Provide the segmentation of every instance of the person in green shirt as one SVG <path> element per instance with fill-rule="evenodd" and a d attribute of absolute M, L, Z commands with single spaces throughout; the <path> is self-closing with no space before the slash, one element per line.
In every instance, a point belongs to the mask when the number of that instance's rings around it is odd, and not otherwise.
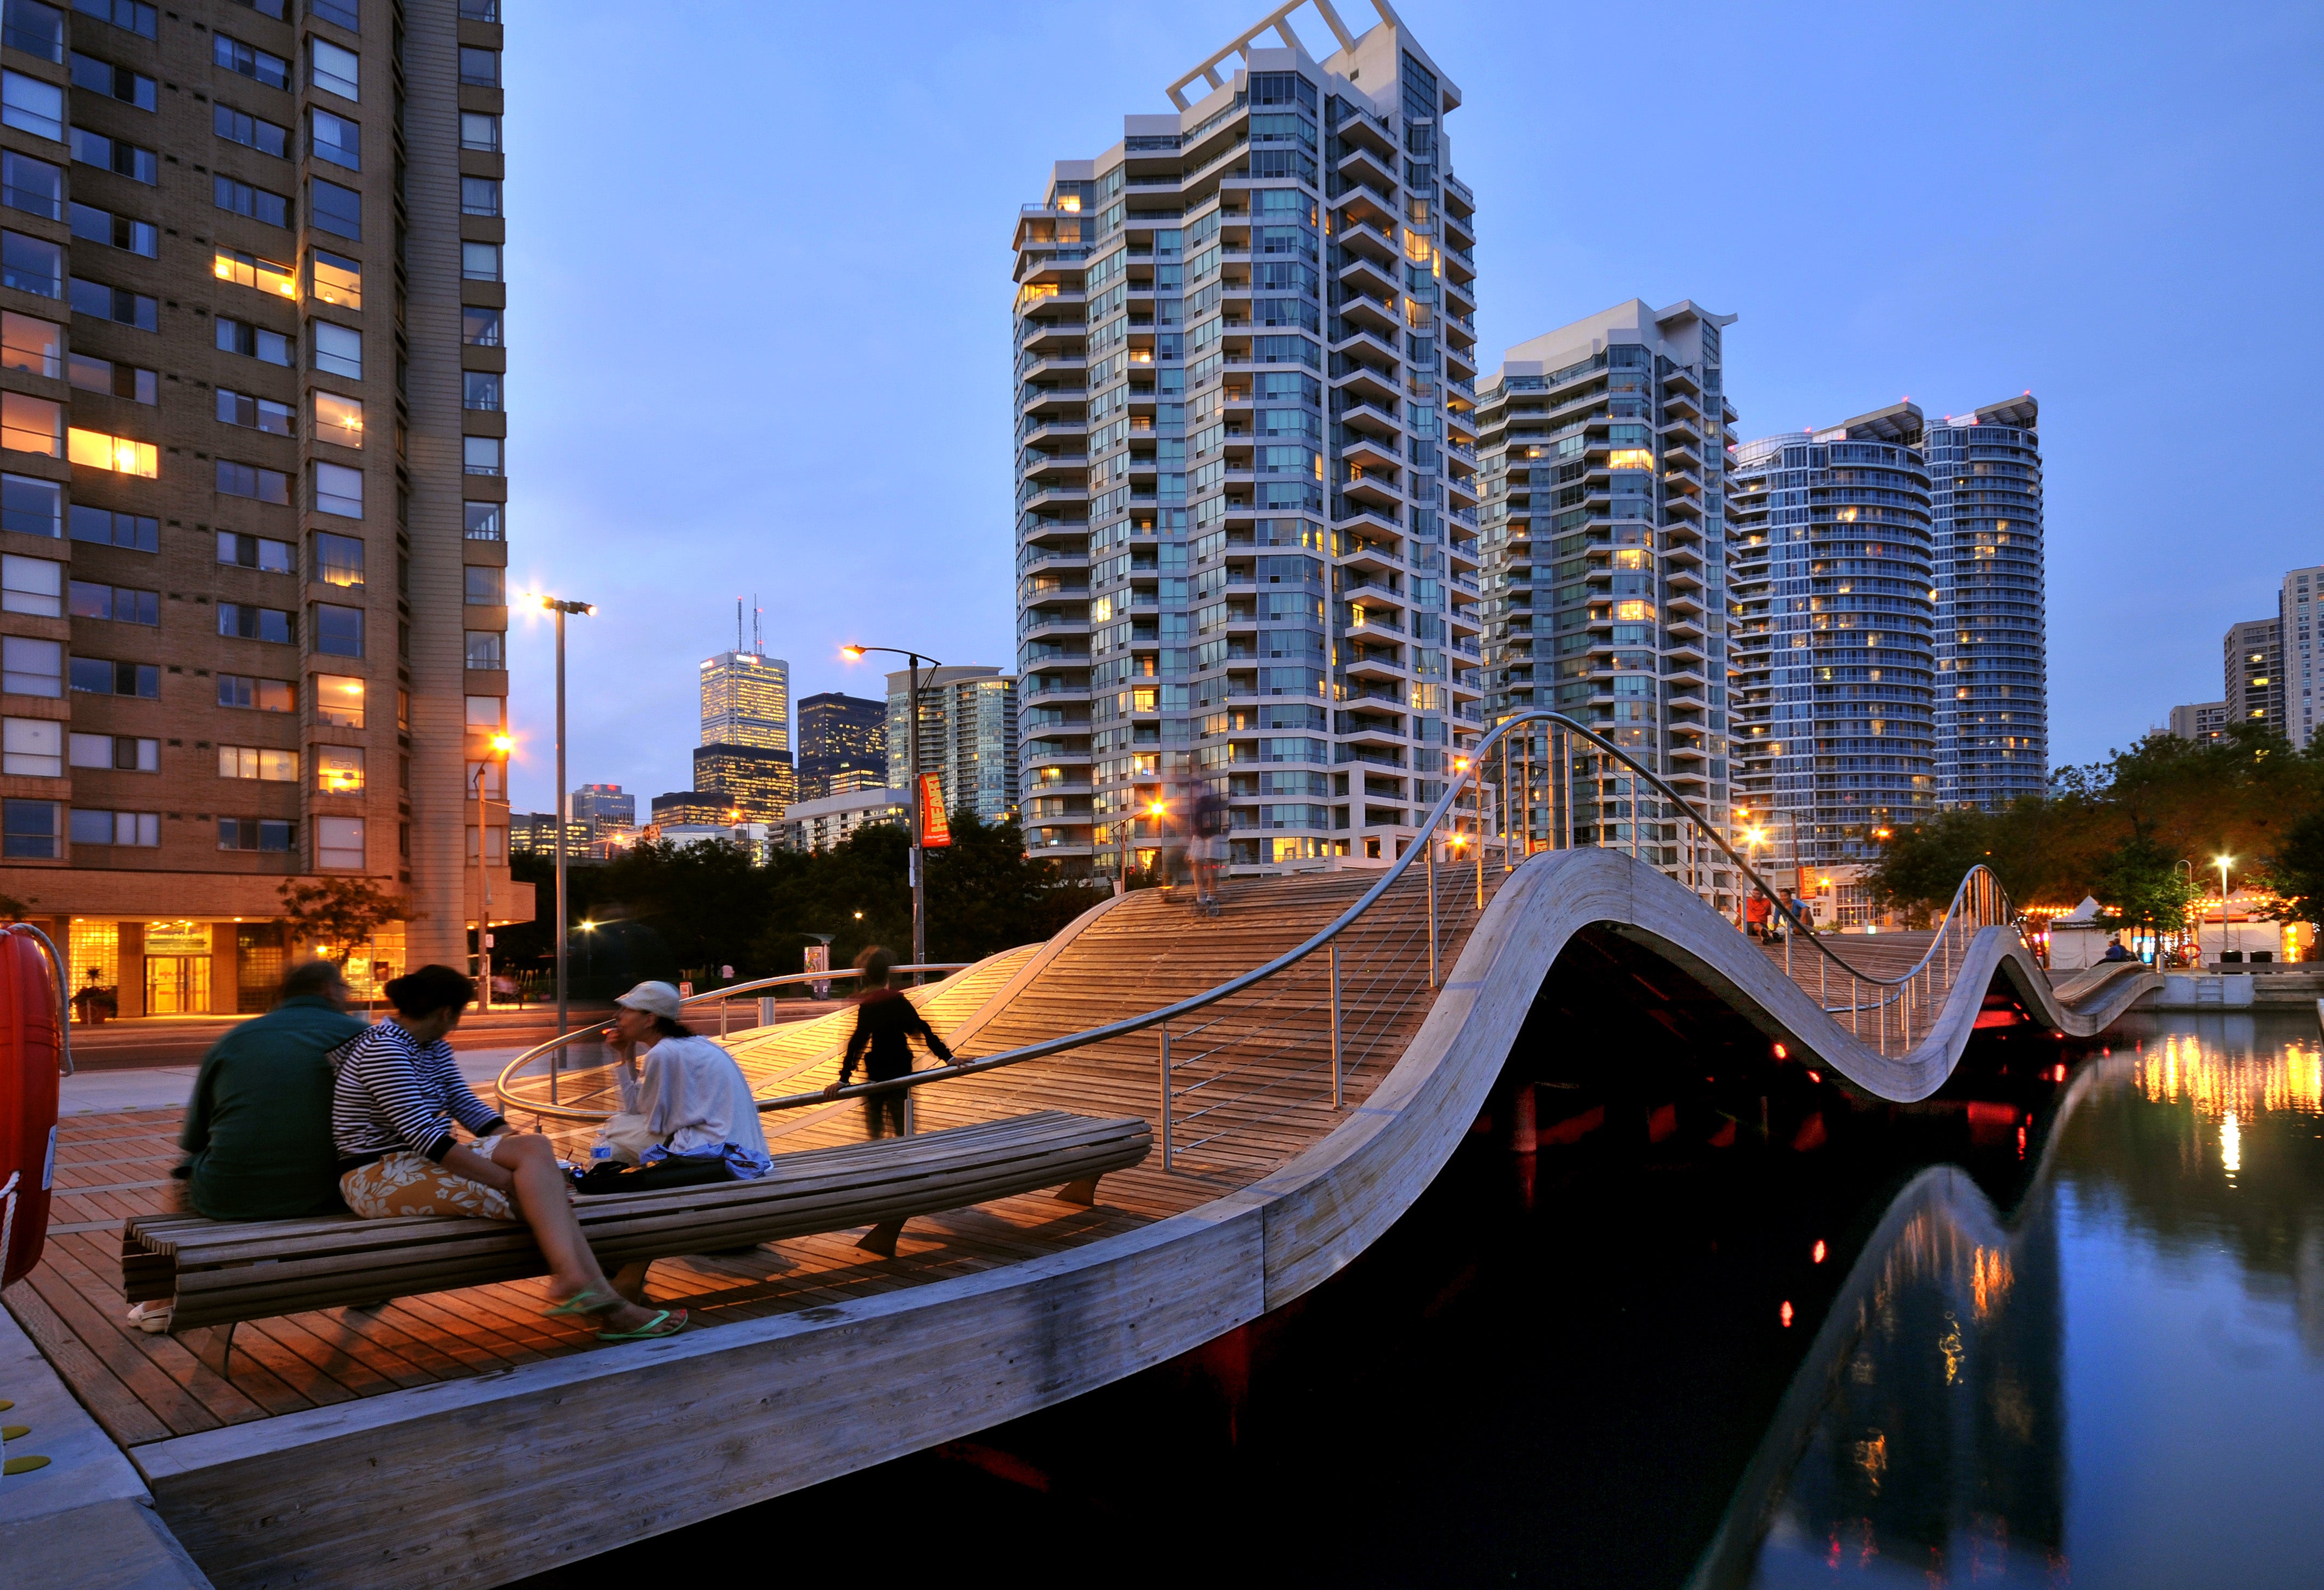
<path fill-rule="evenodd" d="M 348 1012 L 350 994 L 337 966 L 317 959 L 294 967 L 284 980 L 280 999 L 270 1013 L 238 1025 L 213 1045 L 202 1061 L 180 1135 L 190 1200 L 198 1214 L 218 1219 L 252 1221 L 341 1212 L 338 1157 L 331 1121 L 336 1069 L 328 1055 L 365 1031 L 367 1022 Z"/>

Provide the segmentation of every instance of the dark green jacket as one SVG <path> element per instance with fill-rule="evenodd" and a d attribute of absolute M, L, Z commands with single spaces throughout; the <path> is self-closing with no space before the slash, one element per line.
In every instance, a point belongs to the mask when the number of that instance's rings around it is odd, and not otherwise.
<path fill-rule="evenodd" d="M 327 1055 L 366 1030 L 363 1018 L 337 1011 L 318 996 L 288 999 L 267 1014 L 239 1025 L 214 1045 L 203 1059 L 185 1120 L 180 1146 L 189 1153 L 189 1192 L 194 1209 L 211 1218 L 245 1220 L 292 1217 L 339 1210 L 337 1158 L 330 1125 L 335 1073 Z"/>

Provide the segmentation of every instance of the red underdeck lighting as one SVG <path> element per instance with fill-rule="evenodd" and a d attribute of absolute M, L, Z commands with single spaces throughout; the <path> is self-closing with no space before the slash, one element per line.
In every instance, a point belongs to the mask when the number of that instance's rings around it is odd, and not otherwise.
<path fill-rule="evenodd" d="M 1782 1327 L 1788 1329 L 1794 1322 L 1794 1307 L 1788 1299 L 1781 1304 L 1779 1315 Z"/>
<path fill-rule="evenodd" d="M 1773 1053 L 1775 1058 L 1780 1061 L 1788 1058 L 1788 1052 L 1785 1045 L 1779 1042 L 1773 1045 Z"/>
<path fill-rule="evenodd" d="M 1811 1083 L 1821 1084 L 1821 1079 L 1820 1072 L 1811 1069 L 1806 1074 Z"/>
<path fill-rule="evenodd" d="M 1819 1240 L 1814 1243 L 1812 1254 L 1812 1262 L 1821 1264 L 1827 1256 L 1827 1247 L 1825 1242 Z"/>

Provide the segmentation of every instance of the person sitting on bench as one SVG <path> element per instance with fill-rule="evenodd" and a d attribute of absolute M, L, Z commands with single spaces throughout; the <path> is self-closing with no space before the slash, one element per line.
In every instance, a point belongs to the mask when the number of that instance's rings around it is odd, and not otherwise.
<path fill-rule="evenodd" d="M 186 1178 L 192 1209 L 207 1217 L 226 1220 L 270 1220 L 338 1212 L 341 1206 L 331 1123 L 334 1077 L 329 1055 L 365 1031 L 365 1021 L 348 1012 L 349 993 L 337 966 L 317 958 L 290 970 L 272 1011 L 228 1031 L 203 1057 L 180 1141 L 189 1158 L 177 1173 Z"/>
<path fill-rule="evenodd" d="M 609 1046 L 619 1058 L 615 1072 L 624 1114 L 640 1117 L 650 1143 L 638 1157 L 638 1171 L 615 1169 L 584 1179 L 584 1192 L 686 1184 L 669 1174 L 641 1179 L 640 1173 L 656 1169 L 678 1175 L 699 1170 L 698 1180 L 755 1179 L 772 1169 L 755 1099 L 740 1067 L 727 1049 L 694 1032 L 680 1021 L 680 994 L 668 983 L 645 981 L 618 999 Z M 641 1077 L 637 1049 L 646 1044 Z"/>
<path fill-rule="evenodd" d="M 395 1012 L 344 1048 L 334 1097 L 333 1131 L 340 1159 L 340 1192 L 352 1212 L 369 1219 L 434 1214 L 526 1222 L 550 1269 L 551 1315 L 603 1315 L 600 1340 L 624 1341 L 675 1335 L 687 1322 L 685 1310 L 654 1310 L 622 1299 L 614 1291 L 580 1234 L 567 1182 L 546 1136 L 517 1133 L 467 1086 L 447 1040 L 475 994 L 472 981 L 452 968 L 431 964 L 385 985 Z M 472 1143 L 458 1144 L 452 1132 L 455 1120 L 477 1136 Z"/>

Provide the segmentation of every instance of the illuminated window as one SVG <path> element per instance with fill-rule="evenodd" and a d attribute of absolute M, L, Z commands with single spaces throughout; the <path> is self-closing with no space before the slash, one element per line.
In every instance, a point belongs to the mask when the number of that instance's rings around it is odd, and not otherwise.
<path fill-rule="evenodd" d="M 364 788 L 364 753 L 361 747 L 319 745 L 313 748 L 318 792 L 334 794 L 362 792 Z"/>
<path fill-rule="evenodd" d="M 298 296 L 294 270 L 290 266 L 239 251 L 220 248 L 214 250 L 214 274 L 217 279 L 289 298 Z"/>
<path fill-rule="evenodd" d="M 360 818 L 324 817 L 316 819 L 316 864 L 318 868 L 335 870 L 361 870 L 364 864 L 364 821 Z"/>
<path fill-rule="evenodd" d="M 1650 555 L 1640 548 L 1618 550 L 1614 555 L 1614 567 L 1623 569 L 1645 569 L 1650 567 Z"/>
<path fill-rule="evenodd" d="M 5 761 L 0 761 L 0 770 L 10 775 L 62 777 L 64 772 L 64 725 L 51 720 L 9 718 L 5 721 Z M 106 765 L 110 766 L 110 740 L 107 736 L 107 760 Z"/>
<path fill-rule="evenodd" d="M 1609 457 L 1609 467 L 1613 469 L 1651 469 L 1655 467 L 1651 448 L 1626 448 L 1614 450 Z"/>
<path fill-rule="evenodd" d="M 1615 616 L 1618 621 L 1639 621 L 1651 620 L 1654 616 L 1654 609 L 1650 603 L 1641 600 L 1627 600 L 1615 604 Z"/>
<path fill-rule="evenodd" d="M 62 406 L 57 402 L 11 391 L 0 396 L 0 448 L 55 457 L 60 454 L 64 426 Z"/>
<path fill-rule="evenodd" d="M 222 778 L 276 781 L 297 781 L 299 756 L 298 751 L 220 744 L 217 748 L 217 775 Z"/>
<path fill-rule="evenodd" d="M 365 727 L 364 681 L 358 678 L 324 674 L 313 678 L 313 695 L 317 722 L 321 725 L 360 729 Z"/>
<path fill-rule="evenodd" d="M 364 445 L 364 411 L 362 401 L 318 389 L 313 394 L 315 438 L 358 448 Z"/>
<path fill-rule="evenodd" d="M 158 451 L 154 444 L 72 427 L 69 432 L 69 456 L 72 464 L 153 479 L 158 475 Z"/>
<path fill-rule="evenodd" d="M 62 328 L 54 322 L 10 311 L 0 312 L 0 367 L 51 377 L 62 374 Z"/>
<path fill-rule="evenodd" d="M 353 310 L 362 308 L 363 271 L 359 262 L 319 249 L 310 250 L 309 260 L 312 294 L 318 300 Z"/>

